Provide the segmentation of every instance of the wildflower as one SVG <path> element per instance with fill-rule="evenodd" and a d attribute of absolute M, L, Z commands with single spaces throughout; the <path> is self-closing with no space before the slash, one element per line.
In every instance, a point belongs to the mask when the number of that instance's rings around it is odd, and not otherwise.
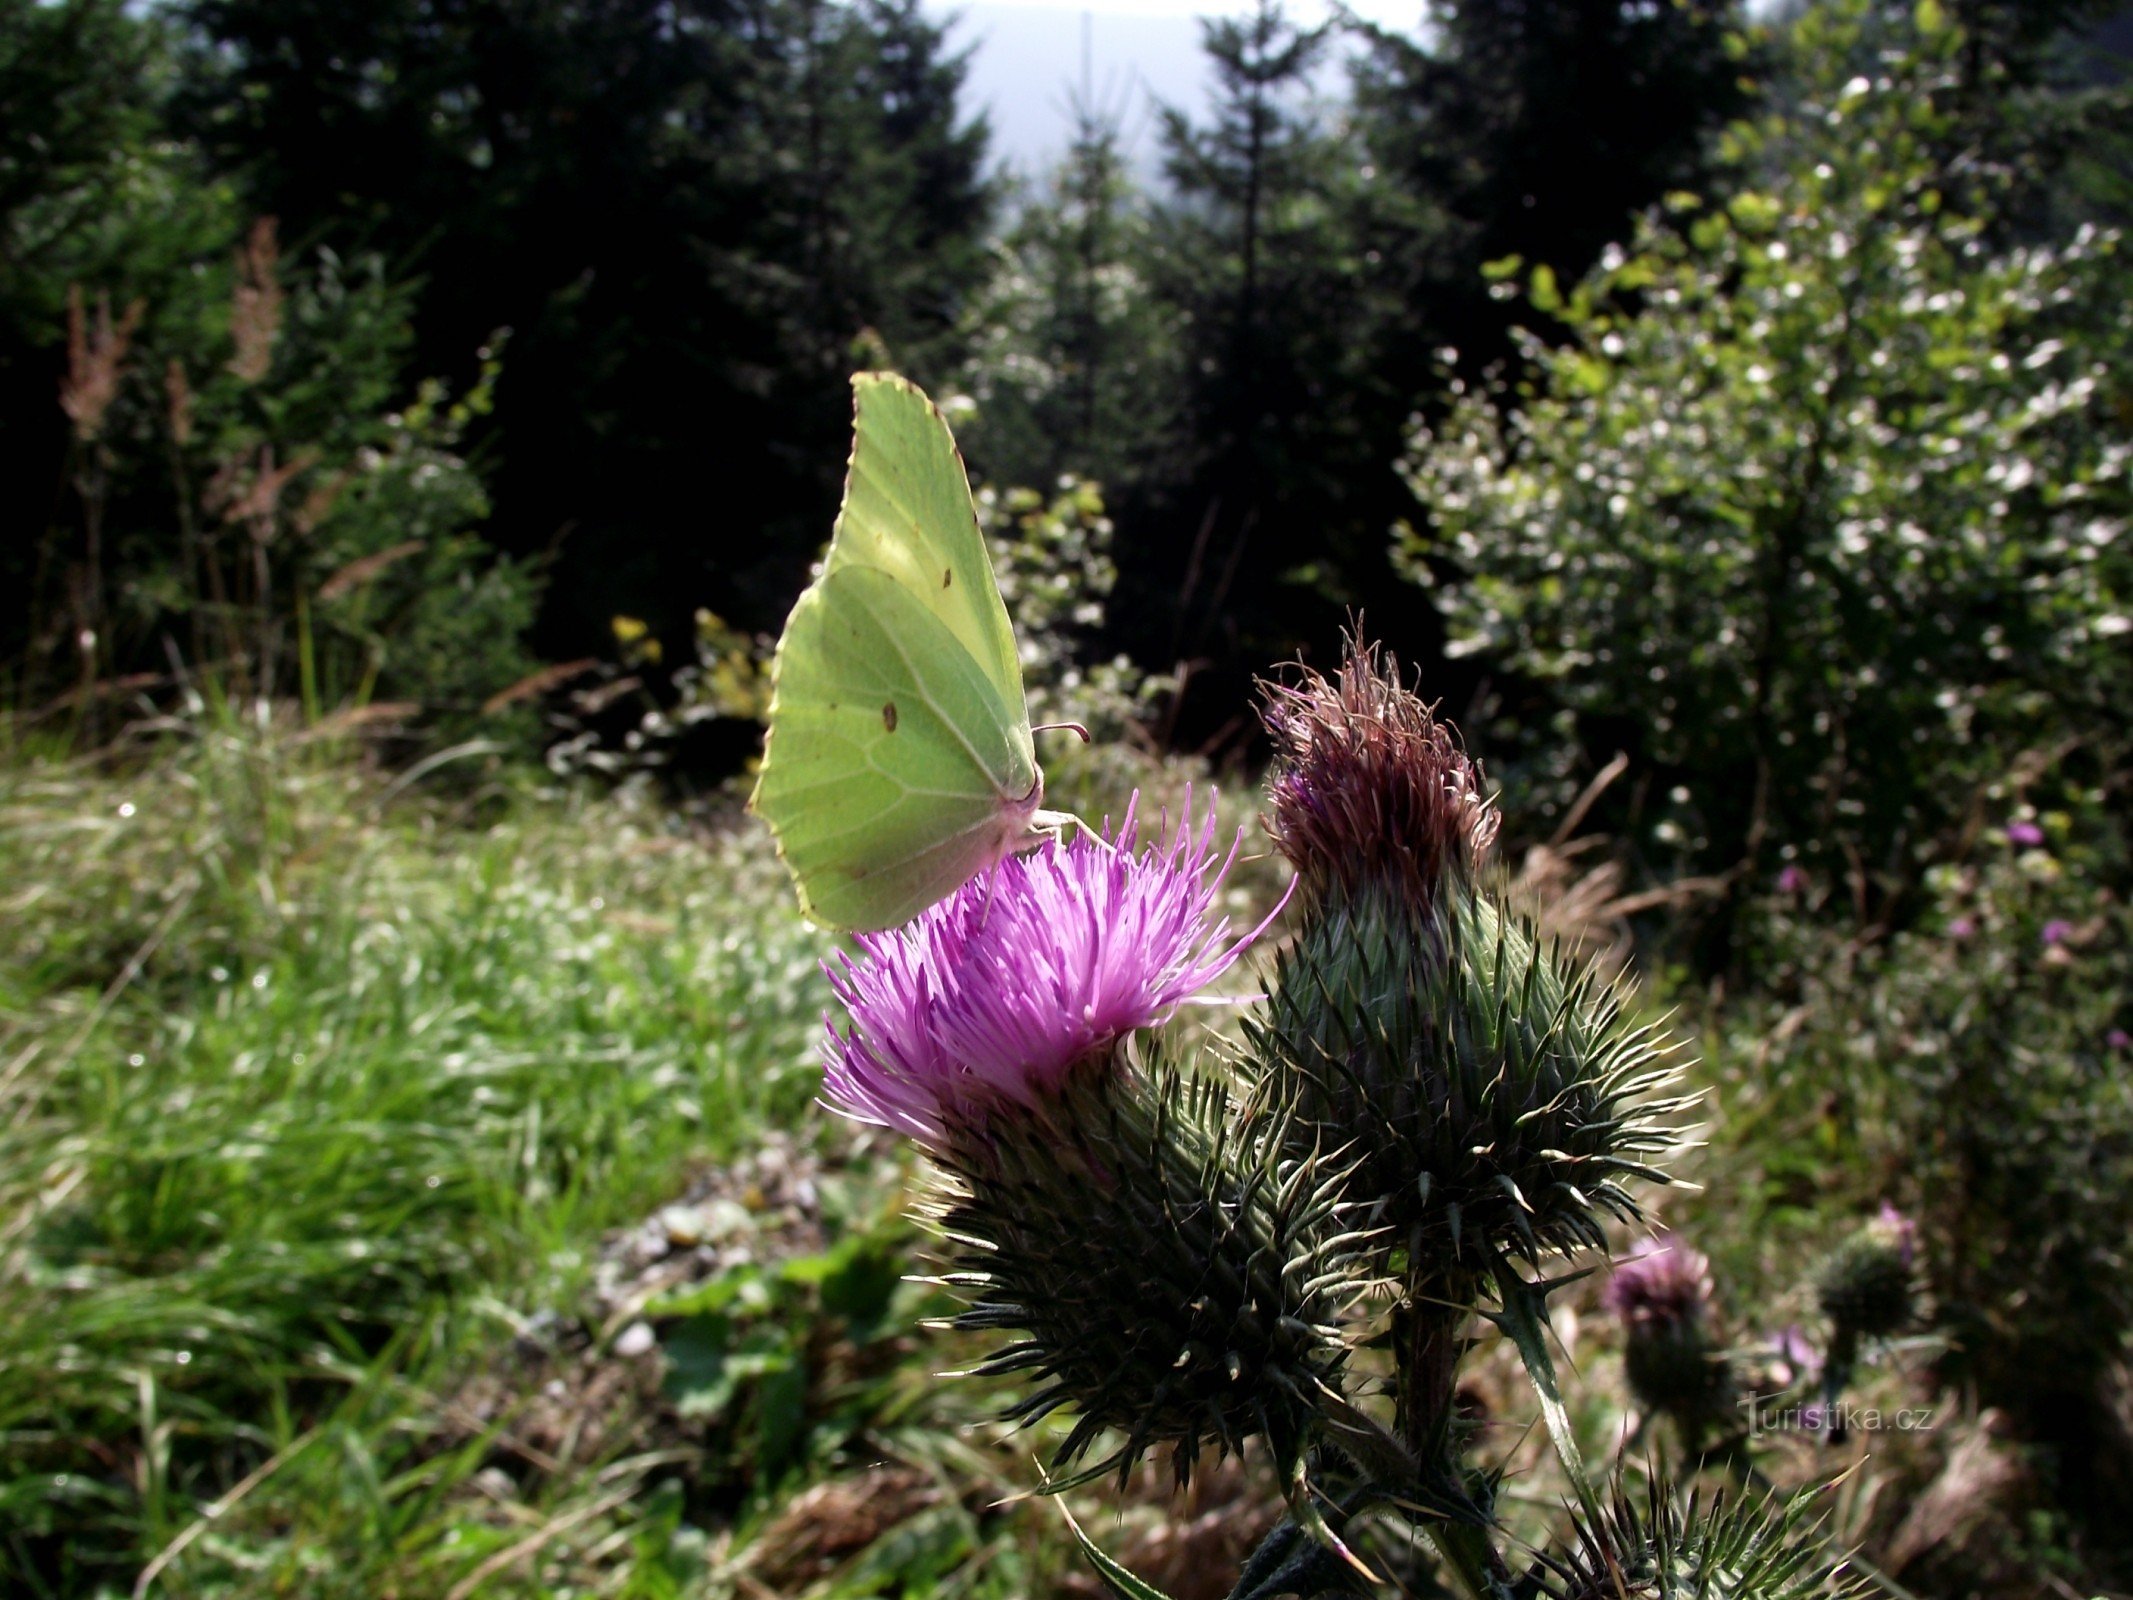
<path fill-rule="evenodd" d="M 1269 787 L 1269 833 L 1317 897 L 1375 882 L 1392 882 L 1416 905 L 1435 903 L 1448 876 L 1468 878 L 1487 856 L 1500 820 L 1482 793 L 1480 775 L 1454 734 L 1402 680 L 1396 659 L 1352 638 L 1334 679 L 1305 669 L 1295 685 L 1266 685 L 1262 719 L 1278 755 Z"/>
<path fill-rule="evenodd" d="M 1788 864 L 1779 873 L 1776 880 L 1779 893 L 1794 897 L 1804 892 L 1808 887 L 1809 879 L 1805 870 L 1797 864 Z"/>
<path fill-rule="evenodd" d="M 824 964 L 834 990 L 851 1016 L 846 1031 L 827 1023 L 825 1099 L 852 1118 L 899 1129 L 938 1154 L 953 1129 L 1005 1105 L 1040 1106 L 1085 1064 L 1105 1062 L 1125 1035 L 1160 1024 L 1227 970 L 1265 926 L 1231 940 L 1228 919 L 1213 920 L 1214 905 L 1242 837 L 1218 858 L 1213 805 L 1202 824 L 1183 818 L 1167 840 L 1136 851 L 1137 826 L 1132 806 L 1117 836 L 1102 842 L 1084 835 L 1002 862 L 899 930 L 860 936 L 861 956 Z"/>
<path fill-rule="evenodd" d="M 1966 916 L 1957 916 L 1947 923 L 1946 930 L 1949 937 L 1958 940 L 1970 939 L 1976 932 L 1976 924 L 1973 918 Z"/>
<path fill-rule="evenodd" d="M 2010 843 L 2019 847 L 2030 848 L 2041 846 L 2045 840 L 2043 830 L 2034 822 L 2023 820 L 2010 823 L 2005 827 L 2005 836 Z"/>
<path fill-rule="evenodd" d="M 2112 1050 L 2122 1052 L 2133 1047 L 2133 1035 L 2123 1028 L 2112 1028 L 2106 1036 L 2106 1043 Z"/>
<path fill-rule="evenodd" d="M 1830 1256 L 1818 1274 L 1817 1289 L 1820 1306 L 1831 1325 L 1828 1395 L 1832 1397 L 1848 1378 L 1863 1340 L 1890 1337 L 1907 1329 L 1916 1317 L 1916 1261 L 1917 1229 L 1914 1221 L 1885 1201 L 1874 1219 L 1861 1227 Z"/>
<path fill-rule="evenodd" d="M 2073 925 L 2065 919 L 2052 919 L 2045 924 L 2041 932 L 2042 943 L 2049 948 L 2064 944 L 2074 932 Z"/>
<path fill-rule="evenodd" d="M 1639 1242 L 1617 1266 L 1604 1294 L 1605 1305 L 1630 1324 L 1674 1324 L 1702 1318 L 1711 1301 L 1713 1289 L 1707 1257 L 1671 1236 L 1663 1234 Z"/>
<path fill-rule="evenodd" d="M 1633 1391 L 1649 1408 L 1669 1414 L 1693 1434 L 1726 1412 L 1733 1395 L 1732 1374 L 1706 1326 L 1714 1292 L 1707 1257 L 1669 1234 L 1642 1241 L 1616 1268 L 1603 1300 L 1625 1323 L 1625 1372 Z"/>
<path fill-rule="evenodd" d="M 1870 1225 L 1874 1232 L 1894 1249 L 1903 1266 L 1910 1269 L 1915 1263 L 1917 1222 L 1885 1199 L 1879 1207 L 1874 1223 Z"/>
<path fill-rule="evenodd" d="M 1577 1247 L 1604 1247 L 1603 1215 L 1633 1219 L 1632 1183 L 1668 1181 L 1650 1164 L 1677 1142 L 1667 1120 L 1681 1103 L 1657 1097 L 1672 1082 L 1667 1040 L 1629 1018 L 1622 996 L 1557 950 L 1483 879 L 1497 819 L 1459 742 L 1376 648 L 1351 640 L 1339 673 L 1267 688 L 1261 714 L 1277 752 L 1267 828 L 1297 869 L 1307 915 L 1279 964 L 1264 1013 L 1246 1026 L 1265 1101 L 1288 1110 L 1292 1156 L 1338 1151 L 1354 1164 L 1353 1196 L 1387 1226 L 1386 1243 L 1430 1270 L 1464 1277 L 1505 1254 L 1532 1261 Z M 1456 1304 L 1459 1292 L 1439 1284 L 1414 1298 Z"/>
<path fill-rule="evenodd" d="M 1797 1324 L 1792 1324 L 1770 1339 L 1770 1347 L 1776 1359 L 1772 1376 L 1780 1386 L 1810 1385 L 1819 1376 L 1823 1364 L 1822 1357 Z"/>

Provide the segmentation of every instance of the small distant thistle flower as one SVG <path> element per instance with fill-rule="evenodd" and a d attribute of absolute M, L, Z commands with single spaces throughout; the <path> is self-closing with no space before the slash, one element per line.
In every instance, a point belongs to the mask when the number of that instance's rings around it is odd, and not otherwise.
<path fill-rule="evenodd" d="M 1810 883 L 1806 871 L 1796 864 L 1788 864 L 1779 873 L 1777 879 L 1777 887 L 1780 893 L 1790 896 L 1796 896 L 1804 892 Z"/>
<path fill-rule="evenodd" d="M 2133 1034 L 2122 1028 L 2113 1028 L 2106 1036 L 2106 1043 L 2112 1050 L 2121 1052 L 2133 1047 Z"/>
<path fill-rule="evenodd" d="M 1238 846 L 1218 858 L 1213 804 L 1200 825 L 1182 818 L 1168 839 L 1138 851 L 1134 808 L 1108 845 L 1083 836 L 1005 860 L 899 930 L 859 936 L 862 956 L 824 965 L 851 1024 L 841 1033 L 827 1016 L 825 1100 L 848 1116 L 897 1129 L 938 1153 L 955 1125 L 976 1126 L 1001 1105 L 1034 1108 L 1057 1096 L 1078 1067 L 1106 1064 L 1116 1043 L 1138 1029 L 1159 1025 L 1229 968 L 1262 928 L 1233 940 L 1213 908 Z"/>
<path fill-rule="evenodd" d="M 1958 940 L 1966 940 L 1976 933 L 1976 924 L 1973 918 L 1966 916 L 1956 916 L 1947 923 L 1946 930 L 1949 937 Z"/>
<path fill-rule="evenodd" d="M 1769 1339 L 1769 1348 L 1775 1359 L 1775 1369 L 1770 1376 L 1781 1386 L 1786 1387 L 1811 1385 L 1820 1375 L 1823 1365 L 1822 1356 L 1796 1323 Z"/>
<path fill-rule="evenodd" d="M 1625 1327 L 1625 1371 L 1633 1390 L 1646 1405 L 1693 1426 L 1718 1418 L 1732 1401 L 1732 1377 L 1707 1325 L 1714 1291 L 1707 1257 L 1669 1234 L 1642 1241 L 1618 1264 L 1604 1294 L 1605 1305 L 1622 1319 Z"/>
<path fill-rule="evenodd" d="M 1649 1325 L 1701 1320 L 1709 1309 L 1714 1293 L 1708 1258 L 1668 1233 L 1639 1241 L 1616 1266 L 1602 1298 L 1607 1307 L 1629 1323 Z"/>
<path fill-rule="evenodd" d="M 2010 843 L 2020 847 L 2031 848 L 2043 845 L 2045 838 L 2043 830 L 2035 822 L 2020 820 L 2008 824 L 2005 829 L 2005 836 Z"/>
<path fill-rule="evenodd" d="M 1628 1024 L 1619 994 L 1572 968 L 1478 880 L 1498 823 L 1456 738 L 1403 682 L 1393 659 L 1353 641 L 1335 679 L 1305 670 L 1294 683 L 1267 689 L 1263 715 L 1278 752 L 1267 826 L 1305 885 L 1306 918 L 1279 967 L 1264 1016 L 1247 1025 L 1263 1103 L 1289 1114 L 1294 1154 L 1341 1150 L 1356 1166 L 1351 1196 L 1416 1263 L 1426 1256 L 1463 1275 L 1507 1254 L 1532 1261 L 1579 1245 L 1604 1246 L 1603 1216 L 1635 1217 L 1628 1179 L 1666 1180 L 1648 1164 L 1676 1141 L 1664 1121 L 1679 1105 L 1646 1098 L 1672 1079 L 1663 1038 Z"/>
<path fill-rule="evenodd" d="M 2073 925 L 2069 920 L 2056 918 L 2046 922 L 2041 931 L 2041 942 L 2047 947 L 2056 947 L 2064 944 L 2073 934 Z"/>
<path fill-rule="evenodd" d="M 1832 1325 L 1831 1367 L 1835 1372 L 1847 1366 L 1861 1339 L 1890 1337 L 1909 1327 L 1916 1313 L 1916 1226 L 1912 1219 L 1885 1202 L 1875 1219 L 1862 1226 L 1832 1254 L 1819 1275 L 1817 1285 L 1820 1306 Z"/>

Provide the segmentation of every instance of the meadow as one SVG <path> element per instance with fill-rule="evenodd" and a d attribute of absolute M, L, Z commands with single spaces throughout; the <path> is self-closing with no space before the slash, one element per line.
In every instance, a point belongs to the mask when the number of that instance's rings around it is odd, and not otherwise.
<path fill-rule="evenodd" d="M 1012 1387 L 939 1377 L 982 1346 L 921 1326 L 952 1303 L 919 1281 L 937 1254 L 903 1217 L 915 1166 L 900 1143 L 816 1105 L 827 937 L 802 923 L 765 832 L 729 798 L 683 808 L 640 785 L 596 788 L 481 755 L 395 772 L 348 739 L 206 711 L 146 722 L 95 757 L 17 750 L 6 765 L 5 1276 L 0 1281 L 0 1405 L 8 1582 L 23 1594 L 695 1596 L 1098 1593 L 1055 1506 L 1027 1494 L 1047 1439 L 991 1421 Z M 1884 1102 L 1856 1133 L 1801 1050 L 1778 1072 L 1757 1000 L 1696 1006 L 1716 1148 L 1687 1158 L 1706 1190 L 1660 1207 L 1718 1261 L 1739 1350 L 1779 1316 L 1813 1317 L 1801 1271 L 1900 1170 L 1902 1115 Z M 1900 1569 L 1948 1540 L 1973 1579 L 2046 1540 L 2077 1575 L 2066 1522 L 2022 1523 L 2005 1423 L 1934 1378 L 1935 1342 L 1921 1338 L 1872 1357 L 1855 1401 L 1931 1423 L 1854 1434 L 1840 1447 L 1774 1423 L 1765 1469 L 1795 1485 L 1835 1479 L 1832 1531 Z M 1207 1464 L 1181 1504 L 1154 1469 L 1068 1497 L 1100 1541 L 1167 1594 L 1213 1596 L 1281 1509 L 1257 1462 Z M 1553 1316 L 1580 1379 L 1575 1424 L 1593 1460 L 1642 1460 L 1654 1422 L 1621 1373 L 1622 1334 L 1590 1283 Z M 1627 934 L 1635 907 L 1590 838 L 1512 848 L 1515 891 L 1562 938 L 1600 952 Z M 1552 1482 L 1506 1340 L 1491 1340 L 1463 1380 L 1485 1452 L 1522 1482 L 1505 1511 L 1540 1536 Z M 1159 795 L 1204 772 L 1117 754 L 1079 779 L 1092 799 L 1130 780 Z M 1279 874 L 1249 863 L 1231 899 L 1239 916 L 1268 901 Z M 1844 1002 L 1824 999 L 1820 1029 L 1796 1006 L 1775 1036 L 1844 1032 Z"/>

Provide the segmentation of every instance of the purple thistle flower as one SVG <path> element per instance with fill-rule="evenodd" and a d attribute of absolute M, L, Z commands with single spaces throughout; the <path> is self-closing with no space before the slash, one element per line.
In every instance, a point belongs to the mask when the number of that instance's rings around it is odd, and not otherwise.
<path fill-rule="evenodd" d="M 1872 1228 L 1897 1254 L 1903 1266 L 1909 1269 L 1914 1263 L 1917 1235 L 1917 1222 L 1885 1199 L 1880 1205 Z"/>
<path fill-rule="evenodd" d="M 1225 858 L 1217 858 L 1215 808 L 1195 827 L 1188 790 L 1185 814 L 1169 837 L 1135 853 L 1137 793 L 1116 836 L 1103 844 L 1085 835 L 1004 860 L 898 930 L 859 935 L 860 959 L 841 954 L 823 967 L 851 1022 L 841 1033 L 826 1012 L 824 1101 L 848 1117 L 897 1129 L 935 1152 L 947 1145 L 951 1128 L 1009 1103 L 1034 1108 L 1059 1092 L 1076 1066 L 1106 1056 L 1125 1034 L 1160 1024 L 1227 969 L 1273 918 L 1231 941 L 1227 917 L 1210 925 L 1215 899 L 1242 842 L 1242 829 Z"/>
<path fill-rule="evenodd" d="M 2039 847 L 2046 841 L 2043 831 L 2036 823 L 2029 821 L 2015 821 L 2006 826 L 2005 835 L 2010 843 L 2022 847 Z"/>
<path fill-rule="evenodd" d="M 2065 919 L 2053 919 L 2045 923 L 2041 932 L 2042 943 L 2048 947 L 2062 945 L 2073 933 L 2073 925 Z"/>
<path fill-rule="evenodd" d="M 1788 864 L 1778 874 L 1776 884 L 1778 891 L 1786 895 L 1797 895 L 1805 891 L 1809 884 L 1808 874 L 1799 864 Z"/>
<path fill-rule="evenodd" d="M 1781 1384 L 1810 1384 L 1818 1378 L 1823 1366 L 1823 1359 L 1798 1324 L 1792 1324 L 1771 1339 L 1771 1347 L 1782 1370 L 1774 1375 Z"/>
<path fill-rule="evenodd" d="M 2115 1028 L 2110 1030 L 2106 1036 L 2106 1043 L 2113 1051 L 2124 1051 L 2133 1046 L 2133 1035 L 2123 1028 Z"/>
<path fill-rule="evenodd" d="M 1968 939 L 1976 933 L 1976 923 L 1970 916 L 1956 916 L 1947 924 L 1946 931 L 1949 937 L 1959 940 Z"/>
<path fill-rule="evenodd" d="M 1602 1298 L 1607 1307 L 1632 1326 L 1677 1325 L 1701 1319 L 1714 1293 L 1707 1257 L 1667 1233 L 1638 1242 L 1616 1266 Z"/>

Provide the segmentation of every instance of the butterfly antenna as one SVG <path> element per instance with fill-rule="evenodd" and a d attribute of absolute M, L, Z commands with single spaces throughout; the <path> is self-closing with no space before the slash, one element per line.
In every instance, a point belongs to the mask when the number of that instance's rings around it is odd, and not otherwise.
<path fill-rule="evenodd" d="M 1084 744 L 1092 743 L 1092 736 L 1089 729 L 1081 723 L 1070 721 L 1063 721 L 1033 726 L 1030 730 L 1032 734 L 1064 730 L 1076 733 Z"/>

